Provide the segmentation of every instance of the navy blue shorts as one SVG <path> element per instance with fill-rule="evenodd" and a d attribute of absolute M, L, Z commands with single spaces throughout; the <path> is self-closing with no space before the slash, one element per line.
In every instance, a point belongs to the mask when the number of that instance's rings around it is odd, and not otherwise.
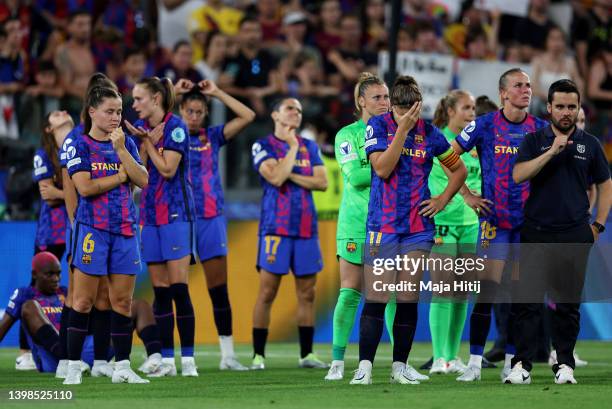
<path fill-rule="evenodd" d="M 41 346 L 35 343 L 26 331 L 27 340 L 31 350 L 33 359 L 39 372 L 50 373 L 54 373 L 56 370 L 59 362 L 53 354 L 49 352 Z M 87 363 L 90 367 L 93 366 L 94 357 L 93 336 L 90 335 L 85 338 L 81 355 L 81 360 Z"/>
<path fill-rule="evenodd" d="M 399 255 L 404 255 L 414 251 L 419 251 L 430 252 L 434 242 L 435 230 L 431 230 L 417 233 L 408 234 L 386 233 L 370 231 L 367 232 L 367 239 L 365 248 L 364 263 L 370 265 L 372 264 L 374 258 L 394 258 Z"/>
<path fill-rule="evenodd" d="M 508 229 L 502 229 L 492 225 L 486 221 L 481 221 L 479 227 L 477 253 L 479 257 L 485 257 L 489 259 L 507 261 L 513 261 L 518 262 L 519 258 L 520 238 L 520 228 Z"/>
<path fill-rule="evenodd" d="M 109 274 L 137 275 L 141 270 L 141 259 L 137 240 L 135 236 L 125 236 L 97 229 L 80 223 L 76 223 L 73 239 L 73 254 L 72 265 L 88 275 L 105 276 Z"/>
<path fill-rule="evenodd" d="M 322 259 L 318 237 L 308 238 L 287 237 L 274 235 L 259 236 L 259 246 L 257 262 L 257 270 L 263 269 L 274 274 L 283 275 L 288 274 L 290 269 L 295 276 L 305 276 L 315 274 L 322 270 L 323 266 Z"/>
<path fill-rule="evenodd" d="M 196 235 L 197 251 L 200 261 L 205 261 L 215 257 L 226 256 L 227 254 L 227 240 L 226 219 L 223 215 L 212 218 L 199 218 L 196 222 Z"/>
<path fill-rule="evenodd" d="M 193 224 L 190 222 L 175 222 L 173 223 L 159 226 L 147 225 L 143 226 L 141 232 L 141 240 L 142 258 L 145 263 L 158 263 L 180 259 L 186 256 L 194 254 L 194 239 Z"/>

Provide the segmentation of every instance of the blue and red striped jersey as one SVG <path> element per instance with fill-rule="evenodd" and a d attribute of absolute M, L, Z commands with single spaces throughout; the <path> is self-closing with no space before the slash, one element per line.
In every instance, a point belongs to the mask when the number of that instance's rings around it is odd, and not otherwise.
<path fill-rule="evenodd" d="M 429 174 L 433 165 L 433 160 L 435 156 L 442 161 L 453 156 L 453 150 L 440 130 L 428 122 L 420 119 L 409 132 L 396 167 L 387 179 L 380 178 L 373 168 L 367 222 L 367 229 L 371 231 L 398 234 L 411 234 L 435 229 L 433 219 L 419 215 L 420 204 L 431 197 L 428 185 Z M 369 119 L 366 131 L 365 151 L 368 157 L 375 152 L 385 151 L 394 139 L 398 126 L 393 117 L 393 113 L 389 112 Z"/>
<path fill-rule="evenodd" d="M 65 243 L 65 238 L 67 213 L 64 203 L 54 206 L 50 206 L 46 201 L 41 199 L 41 204 L 35 239 L 35 245 L 38 247 Z M 51 160 L 43 149 L 38 149 L 35 154 L 33 164 L 33 180 L 37 183 L 42 180 L 49 179 L 57 186 L 54 178 L 56 170 Z"/>
<path fill-rule="evenodd" d="M 457 136 L 456 141 L 466 153 L 476 147 L 480 160 L 482 176 L 482 196 L 493 202 L 493 214 L 481 217 L 492 225 L 505 229 L 519 228 L 523 221 L 523 209 L 529 194 L 529 182 L 515 184 L 512 178 L 512 170 L 517 157 L 518 149 L 525 135 L 547 126 L 548 122 L 528 114 L 521 123 L 510 122 L 500 110 L 480 116 L 473 121 Z"/>
<path fill-rule="evenodd" d="M 40 305 L 43 312 L 55 328 L 59 331 L 60 327 L 60 319 L 67 291 L 66 287 L 59 287 L 55 294 L 46 295 L 42 293 L 33 286 L 19 288 L 14 291 L 9 299 L 5 312 L 15 320 L 21 320 L 21 310 L 24 303 L 29 300 L 36 300 Z"/>
<path fill-rule="evenodd" d="M 223 211 L 224 201 L 222 186 L 218 168 L 219 156 L 219 150 L 227 142 L 223 134 L 224 125 L 218 126 L 200 129 L 199 133 L 190 136 L 190 177 L 192 182 L 195 207 L 196 217 L 201 218 L 211 218 L 221 215 Z"/>
<path fill-rule="evenodd" d="M 74 149 L 74 143 L 84 132 L 84 128 L 83 124 L 79 124 L 70 131 L 66 136 L 60 149 L 60 164 L 62 168 L 67 167 L 67 162 L 74 157 L 75 152 Z"/>
<path fill-rule="evenodd" d="M 270 234 L 291 237 L 308 238 L 317 237 L 317 217 L 311 191 L 300 186 L 288 180 L 279 187 L 272 185 L 260 175 L 260 179 L 263 187 L 263 195 L 259 228 L 259 235 L 266 235 Z M 285 157 L 289 149 L 289 145 L 271 134 L 253 144 L 252 149 L 253 163 L 255 170 L 259 172 L 259 168 L 266 159 L 274 159 L 279 160 Z M 292 173 L 308 176 L 312 176 L 314 166 L 323 166 L 318 146 L 312 141 L 297 136 L 299 147 Z"/>
<path fill-rule="evenodd" d="M 155 146 L 161 155 L 165 149 L 175 151 L 182 156 L 176 172 L 172 178 L 164 179 L 149 157 L 146 165 L 149 175 L 148 185 L 142 190 L 139 216 L 141 225 L 165 225 L 175 222 L 194 221 L 194 203 L 191 182 L 189 176 L 189 141 L 187 128 L 181 118 L 169 112 L 164 119 L 165 125 L 163 136 Z M 133 125 L 147 129 L 152 128 L 147 121 L 139 120 Z"/>
<path fill-rule="evenodd" d="M 135 234 L 133 226 L 136 220 L 135 206 L 129 181 L 107 192 L 98 195 L 80 198 L 75 217 L 75 221 L 105 231 L 126 236 L 131 236 Z M 83 135 L 75 141 L 75 156 L 67 161 L 67 168 L 71 177 L 78 172 L 89 172 L 92 179 L 115 175 L 118 173 L 121 162 L 110 141 L 98 141 L 87 135 Z M 125 141 L 125 146 L 136 162 L 141 163 L 137 148 L 132 139 L 126 136 Z"/>

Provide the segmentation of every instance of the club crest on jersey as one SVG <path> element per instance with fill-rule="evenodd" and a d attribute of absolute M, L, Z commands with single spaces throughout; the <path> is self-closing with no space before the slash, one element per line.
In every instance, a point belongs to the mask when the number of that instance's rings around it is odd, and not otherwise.
<path fill-rule="evenodd" d="M 276 255 L 268 254 L 266 260 L 268 264 L 274 264 L 276 260 Z"/>
<path fill-rule="evenodd" d="M 82 259 L 83 260 L 81 260 L 83 264 L 87 264 L 87 265 L 91 264 L 91 255 L 87 254 L 83 254 Z"/>
<path fill-rule="evenodd" d="M 585 145 L 581 144 L 577 144 L 576 149 L 577 147 L 577 152 L 583 154 L 584 154 L 586 149 Z"/>
<path fill-rule="evenodd" d="M 424 136 L 419 134 L 416 134 L 414 138 L 415 143 L 420 144 L 422 144 L 424 141 Z"/>
<path fill-rule="evenodd" d="M 299 149 L 299 153 L 300 152 L 304 154 L 308 152 L 307 148 L 305 146 L 301 146 Z"/>
<path fill-rule="evenodd" d="M 490 244 L 489 240 L 485 240 L 487 239 L 481 241 L 481 248 L 486 249 L 488 249 Z"/>
<path fill-rule="evenodd" d="M 347 242 L 346 249 L 349 253 L 354 253 L 357 249 L 357 244 L 354 242 Z"/>
<path fill-rule="evenodd" d="M 352 150 L 351 144 L 347 141 L 346 141 L 342 143 L 341 143 L 339 147 L 340 152 L 344 155 L 348 155 Z"/>
<path fill-rule="evenodd" d="M 184 131 L 183 129 L 179 127 L 180 128 L 176 128 L 172 131 L 171 136 L 172 140 L 177 143 L 181 143 L 185 140 L 186 136 Z"/>

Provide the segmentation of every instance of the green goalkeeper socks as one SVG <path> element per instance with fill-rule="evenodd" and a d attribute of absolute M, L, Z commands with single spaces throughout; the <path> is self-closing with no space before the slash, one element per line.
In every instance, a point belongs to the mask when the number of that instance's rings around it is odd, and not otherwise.
<path fill-rule="evenodd" d="M 440 358 L 444 357 L 445 348 L 448 341 L 448 337 L 450 324 L 452 303 L 447 300 L 438 298 L 433 300 L 430 306 L 429 317 L 429 322 L 433 351 L 433 357 L 434 361 Z"/>
<path fill-rule="evenodd" d="M 334 311 L 333 322 L 333 332 L 332 355 L 332 360 L 344 360 L 344 356 L 347 344 L 354 325 L 355 317 L 361 298 L 361 293 L 355 289 L 347 288 L 340 288 L 337 304 Z"/>
<path fill-rule="evenodd" d="M 450 323 L 446 345 L 444 349 L 444 356 L 447 361 L 454 359 L 458 356 L 461 343 L 461 340 L 467 315 L 468 303 L 466 302 L 451 302 L 451 308 Z"/>

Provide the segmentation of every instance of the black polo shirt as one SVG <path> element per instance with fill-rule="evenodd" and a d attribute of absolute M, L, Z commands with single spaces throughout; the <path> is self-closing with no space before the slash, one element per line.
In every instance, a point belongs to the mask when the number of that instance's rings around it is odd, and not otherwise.
<path fill-rule="evenodd" d="M 526 225 L 548 231 L 561 231 L 589 223 L 589 203 L 587 193 L 589 183 L 599 184 L 610 178 L 609 166 L 602 147 L 597 139 L 592 135 L 576 128 L 569 140 L 574 142 L 567 145 L 563 151 L 551 159 L 530 182 L 530 194 L 524 209 Z M 516 162 L 525 162 L 540 156 L 551 147 L 555 137 L 550 125 L 533 133 L 527 134 L 520 145 Z"/>

